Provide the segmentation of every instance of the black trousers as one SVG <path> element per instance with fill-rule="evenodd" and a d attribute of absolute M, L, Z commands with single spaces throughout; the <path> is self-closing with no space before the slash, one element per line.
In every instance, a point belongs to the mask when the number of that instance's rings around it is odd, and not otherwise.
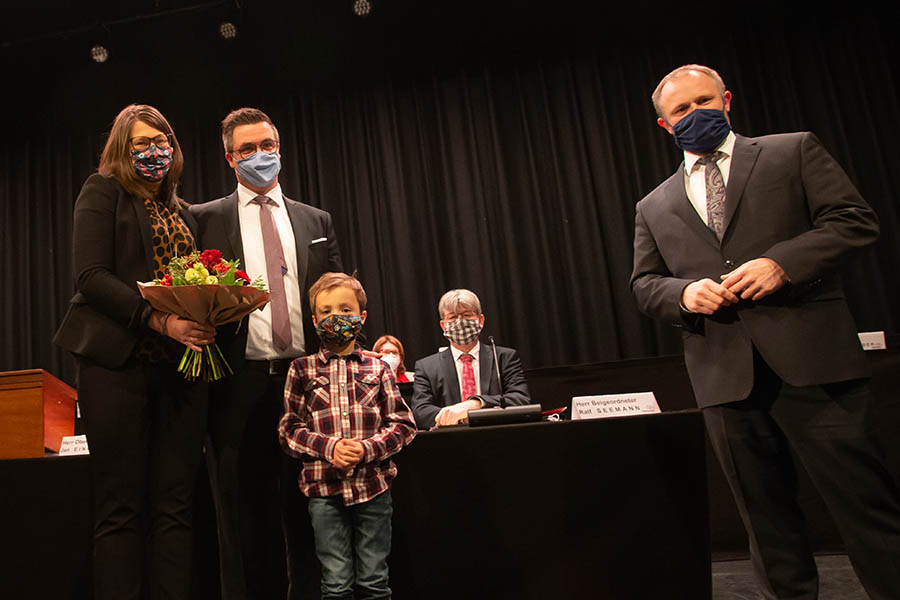
<path fill-rule="evenodd" d="M 900 598 L 900 490 L 884 459 L 884 454 L 871 437 L 867 416 L 874 399 L 865 379 L 799 389 L 785 384 L 756 353 L 754 388 L 749 398 L 740 402 L 704 408 L 703 413 L 711 441 L 728 481 L 749 536 L 752 564 L 766 596 L 772 598 L 818 598 L 818 577 L 804 519 L 797 502 L 797 477 L 790 449 L 794 451 L 831 512 L 856 573 L 869 595 L 875 600 Z"/>
<path fill-rule="evenodd" d="M 131 360 L 122 369 L 110 370 L 83 359 L 78 362 L 78 398 L 90 450 L 94 505 L 94 529 L 93 548 L 94 596 L 97 600 L 150 598 L 189 599 L 191 586 L 193 488 L 201 461 L 207 414 L 207 384 L 188 384 L 172 365 L 147 366 Z"/>
<path fill-rule="evenodd" d="M 318 570 L 306 498 L 299 492 L 298 481 L 300 462 L 282 453 L 277 436 L 277 425 L 283 412 L 284 374 L 275 375 L 247 366 L 212 387 L 206 458 L 217 519 L 222 600 L 318 598 Z"/>

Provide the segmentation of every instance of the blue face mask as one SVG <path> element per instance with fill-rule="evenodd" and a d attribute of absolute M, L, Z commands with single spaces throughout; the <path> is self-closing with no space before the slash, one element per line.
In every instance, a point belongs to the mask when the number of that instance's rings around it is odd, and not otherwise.
<path fill-rule="evenodd" d="M 731 129 L 723 110 L 715 109 L 695 109 L 690 114 L 679 121 L 673 127 L 675 145 L 683 150 L 697 154 L 705 154 L 715 149 L 724 141 Z"/>
<path fill-rule="evenodd" d="M 273 184 L 276 180 L 281 168 L 280 158 L 277 152 L 271 154 L 263 151 L 258 151 L 249 157 L 237 161 L 237 169 L 241 179 L 254 187 L 265 188 Z"/>

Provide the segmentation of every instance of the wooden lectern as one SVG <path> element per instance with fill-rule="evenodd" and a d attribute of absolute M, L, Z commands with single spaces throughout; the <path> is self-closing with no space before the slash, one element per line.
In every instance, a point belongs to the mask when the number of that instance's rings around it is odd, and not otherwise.
<path fill-rule="evenodd" d="M 75 403 L 77 399 L 76 391 L 43 369 L 33 369 L 0 373 L 0 459 L 43 457 L 45 448 L 55 452 L 59 451 L 63 437 L 74 435 Z"/>

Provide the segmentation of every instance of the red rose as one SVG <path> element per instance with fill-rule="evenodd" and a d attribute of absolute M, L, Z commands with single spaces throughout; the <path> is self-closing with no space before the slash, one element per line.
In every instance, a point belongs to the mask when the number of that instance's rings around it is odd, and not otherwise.
<path fill-rule="evenodd" d="M 220 263 L 223 254 L 219 251 L 214 249 L 204 250 L 200 255 L 200 261 L 208 271 L 214 269 L 216 265 Z"/>
<path fill-rule="evenodd" d="M 237 270 L 236 269 L 235 274 L 236 279 L 241 279 L 243 280 L 248 284 L 252 283 L 247 273 L 241 270 Z"/>
<path fill-rule="evenodd" d="M 223 261 L 214 265 L 214 270 L 220 274 L 227 273 L 230 268 L 231 268 L 229 264 Z"/>

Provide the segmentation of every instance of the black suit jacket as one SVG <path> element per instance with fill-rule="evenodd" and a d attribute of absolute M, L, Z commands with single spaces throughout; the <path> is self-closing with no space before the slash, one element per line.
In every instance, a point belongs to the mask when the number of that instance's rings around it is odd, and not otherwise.
<path fill-rule="evenodd" d="M 412 410 L 419 429 L 428 429 L 435 425 L 435 417 L 442 407 L 461 402 L 461 391 L 451 350 L 449 348 L 416 361 L 413 385 Z M 505 405 L 525 405 L 531 402 L 522 366 L 516 351 L 505 347 L 497 346 L 497 358 L 499 362 L 499 370 L 503 380 L 502 388 Z M 495 407 L 500 405 L 500 396 L 501 388 L 491 346 L 480 342 L 479 357 L 479 375 L 481 395 L 485 407 Z"/>
<path fill-rule="evenodd" d="M 148 214 L 141 199 L 128 193 L 116 179 L 93 173 L 85 182 L 75 204 L 73 234 L 73 266 L 77 291 L 54 339 L 56 344 L 78 356 L 86 357 L 108 368 L 115 368 L 123 365 L 132 353 L 141 329 L 146 323 L 152 309 L 139 293 L 136 282 L 153 280 L 154 272 L 152 232 Z M 191 231 L 196 232 L 196 223 L 185 207 L 179 206 L 179 214 Z"/>
<path fill-rule="evenodd" d="M 301 299 L 304 304 L 304 337 L 306 352 L 310 355 L 318 350 L 318 337 L 309 315 L 308 292 L 311 285 L 325 272 L 342 272 L 342 264 L 331 216 L 328 212 L 283 197 L 294 234 Z M 238 259 L 245 265 L 238 212 L 238 195 L 236 190 L 229 196 L 189 207 L 199 226 L 200 244 L 201 249 L 219 249 L 226 259 Z M 219 343 L 232 367 L 236 369 L 242 366 L 245 359 L 247 325 L 229 324 L 219 329 Z M 311 243 L 324 237 L 325 241 Z"/>
<path fill-rule="evenodd" d="M 746 399 L 753 385 L 753 346 L 784 381 L 795 386 L 813 385 L 868 376 L 868 367 L 835 269 L 855 250 L 874 242 L 878 234 L 877 218 L 843 171 L 812 133 L 805 132 L 748 138 L 737 135 L 726 193 L 726 228 L 722 241 L 703 223 L 686 196 L 683 166 L 636 205 L 634 263 L 631 286 L 640 309 L 648 315 L 684 327 L 685 360 L 700 407 Z M 750 259 L 770 257 L 784 269 L 790 281 L 781 290 L 757 302 L 744 301 L 705 317 L 680 310 L 681 293 L 689 283 L 707 277 L 720 282 L 720 276 Z"/>

